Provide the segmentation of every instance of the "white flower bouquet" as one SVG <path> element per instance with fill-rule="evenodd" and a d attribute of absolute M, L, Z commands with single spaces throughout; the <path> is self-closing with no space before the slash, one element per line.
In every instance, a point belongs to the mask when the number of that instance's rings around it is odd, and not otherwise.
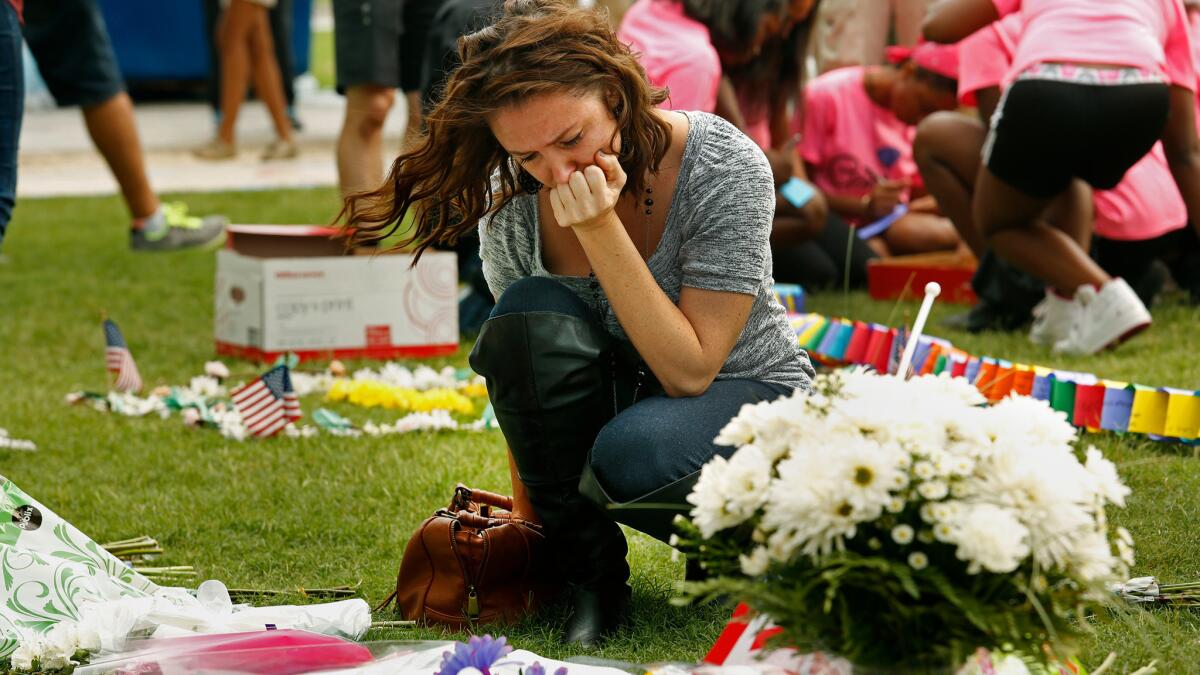
<path fill-rule="evenodd" d="M 780 626 L 779 644 L 843 656 L 863 669 L 887 672 L 952 670 L 981 646 L 1014 652 L 1029 661 L 1069 659 L 1084 611 L 1111 596 L 1105 584 L 1124 577 L 1133 558 L 1129 533 L 1106 523 L 1106 506 L 1122 506 L 1129 492 L 1108 460 L 1091 447 L 1081 462 L 1074 449 L 1076 430 L 1042 401 L 1016 396 L 986 408 L 980 392 L 961 379 L 926 377 L 905 380 L 858 371 L 846 371 L 818 378 L 813 391 L 745 407 L 719 434 L 717 444 L 737 447 L 730 457 L 709 461 L 691 495 L 691 520 L 680 518 L 679 546 L 709 574 L 708 580 L 684 584 L 690 601 L 721 596 L 742 600 Z"/>

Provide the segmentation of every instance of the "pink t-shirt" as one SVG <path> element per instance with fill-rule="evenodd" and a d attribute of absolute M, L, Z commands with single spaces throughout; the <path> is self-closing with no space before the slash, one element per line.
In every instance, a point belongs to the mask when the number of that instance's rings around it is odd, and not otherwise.
<path fill-rule="evenodd" d="M 1108 239 L 1140 241 L 1154 238 L 1187 226 L 1186 208 L 1170 172 L 1162 145 L 1155 145 L 1151 152 L 1129 170 L 1120 184 L 1112 190 L 1094 192 L 1095 233 Z"/>
<path fill-rule="evenodd" d="M 958 83 L 960 100 L 966 105 L 974 105 L 974 93 L 982 89 L 1001 86 L 1009 69 L 1020 38 L 1020 15 L 1011 15 L 976 32 L 960 42 L 959 51 L 960 59 Z"/>
<path fill-rule="evenodd" d="M 921 180 L 911 151 L 915 130 L 901 121 L 888 109 L 877 105 L 867 94 L 864 84 L 865 67 L 856 66 L 832 70 L 810 81 L 805 88 L 804 106 L 793 119 L 792 132 L 802 134 L 798 149 L 803 160 L 812 166 L 812 181 L 825 193 L 858 197 L 869 194 L 879 179 L 910 180 L 915 186 Z"/>
<path fill-rule="evenodd" d="M 1154 238 L 1186 226 L 1187 222 L 1186 208 L 1170 173 L 1161 143 L 1128 171 L 1120 184 L 1112 190 L 1094 192 L 1095 232 L 1102 237 L 1119 240 L 1144 240 Z M 1001 86 L 1015 52 L 1015 46 L 1021 39 L 1020 16 L 1010 15 L 965 39 L 960 45 L 960 97 L 987 88 Z"/>
<path fill-rule="evenodd" d="M 617 33 L 618 39 L 627 44 L 637 54 L 651 84 L 669 89 L 670 98 L 661 105 L 664 109 L 711 112 L 716 110 L 717 91 L 722 74 L 721 63 L 706 26 L 686 16 L 682 4 L 675 0 L 638 0 L 624 15 Z"/>
<path fill-rule="evenodd" d="M 765 151 L 771 149 L 770 106 L 766 105 L 753 105 L 749 98 L 739 91 L 737 97 L 741 114 L 746 125 L 745 134 Z"/>
<path fill-rule="evenodd" d="M 1025 29 L 1006 82 L 1014 81 L 1016 76 L 1031 66 L 1045 62 L 1088 63 L 1125 65 L 1161 74 L 1171 83 L 1192 90 L 1196 90 L 1196 72 L 1185 11 L 1181 0 L 993 0 L 1000 17 L 1019 12 Z"/>
<path fill-rule="evenodd" d="M 1200 11 L 1193 10 L 1188 13 L 1191 32 L 1191 36 L 1193 41 L 1193 58 L 1197 68 L 1198 74 L 1198 78 L 1200 78 Z M 1200 134 L 1200 85 L 1197 88 L 1197 98 L 1198 104 L 1197 108 L 1196 121 L 1198 132 Z"/>

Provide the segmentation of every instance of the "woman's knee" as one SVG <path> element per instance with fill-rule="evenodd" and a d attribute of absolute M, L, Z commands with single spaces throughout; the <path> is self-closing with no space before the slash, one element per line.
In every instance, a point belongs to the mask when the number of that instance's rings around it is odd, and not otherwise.
<path fill-rule="evenodd" d="M 610 498 L 619 503 L 633 501 L 650 493 L 669 482 L 664 476 L 668 470 L 660 461 L 660 453 L 647 452 L 648 448 L 663 447 L 662 442 L 671 442 L 669 438 L 656 438 L 661 427 L 636 425 L 630 425 L 619 416 L 600 430 L 590 453 L 590 466 L 598 482 Z"/>
<path fill-rule="evenodd" d="M 498 317 L 502 315 L 535 312 L 552 312 L 585 318 L 589 315 L 588 307 L 568 288 L 555 280 L 545 277 L 524 277 L 511 284 L 499 297 L 493 310 L 491 316 Z"/>

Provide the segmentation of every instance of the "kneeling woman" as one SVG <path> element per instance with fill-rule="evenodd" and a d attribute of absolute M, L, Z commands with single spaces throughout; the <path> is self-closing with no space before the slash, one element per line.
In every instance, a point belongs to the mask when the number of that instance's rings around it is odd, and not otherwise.
<path fill-rule="evenodd" d="M 462 236 L 479 223 L 484 274 L 498 302 L 470 355 L 471 366 L 485 377 L 498 422 L 510 447 L 514 497 L 539 518 L 573 591 L 566 640 L 587 647 L 626 621 L 629 601 L 627 548 L 614 516 L 665 541 L 671 534 L 672 510 L 628 508 L 630 502 L 682 504 L 701 466 L 716 454 L 733 450 L 712 444 L 720 428 L 746 404 L 776 398 L 808 385 L 813 372 L 772 293 L 770 237 L 774 207 L 773 175 L 761 150 L 733 126 L 710 114 L 660 111 L 668 92 L 652 87 L 629 49 L 618 42 L 602 16 L 548 0 L 517 0 L 495 24 L 460 40 L 462 66 L 450 77 L 442 99 L 427 117 L 427 134 L 420 145 L 397 159 L 383 188 L 348 200 L 349 225 L 371 239 L 388 235 L 411 207 L 416 211 L 413 238 L 418 250 Z"/>

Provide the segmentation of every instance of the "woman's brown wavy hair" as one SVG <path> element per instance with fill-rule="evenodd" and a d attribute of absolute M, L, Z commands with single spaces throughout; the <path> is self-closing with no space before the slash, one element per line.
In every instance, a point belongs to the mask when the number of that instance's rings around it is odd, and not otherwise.
<path fill-rule="evenodd" d="M 562 0 L 508 0 L 502 16 L 492 25 L 458 40 L 461 65 L 449 78 L 442 96 L 427 116 L 425 133 L 414 148 L 401 154 L 393 163 L 384 184 L 377 189 L 348 196 L 337 219 L 350 234 L 350 243 L 376 243 L 392 235 L 411 211 L 413 226 L 399 246 L 415 245 L 417 258 L 433 244 L 451 244 L 522 191 L 517 167 L 493 135 L 487 123 L 491 113 L 533 96 L 553 92 L 598 93 L 610 103 L 622 140 L 619 160 L 628 177 L 623 192 L 641 192 L 647 172 L 656 173 L 670 142 L 669 125 L 656 116 L 653 108 L 667 98 L 666 90 L 649 85 L 642 67 L 627 46 L 618 41 L 603 14 L 576 8 Z"/>

